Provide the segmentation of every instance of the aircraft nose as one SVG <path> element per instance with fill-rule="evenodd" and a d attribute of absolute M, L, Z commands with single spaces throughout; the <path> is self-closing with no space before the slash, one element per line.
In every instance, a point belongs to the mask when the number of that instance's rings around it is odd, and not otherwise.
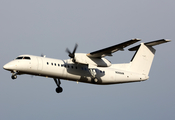
<path fill-rule="evenodd" d="M 5 64 L 3 67 L 3 69 L 7 70 L 8 68 L 9 70 L 10 66 L 9 64 Z"/>
<path fill-rule="evenodd" d="M 12 70 L 16 68 L 15 65 L 16 64 L 12 64 L 8 63 L 4 65 L 3 68 L 3 69 L 8 70 Z"/>

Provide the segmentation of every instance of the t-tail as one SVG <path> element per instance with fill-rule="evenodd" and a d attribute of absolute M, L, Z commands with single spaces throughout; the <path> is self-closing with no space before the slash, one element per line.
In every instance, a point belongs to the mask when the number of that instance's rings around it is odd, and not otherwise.
<path fill-rule="evenodd" d="M 141 74 L 147 77 L 148 78 L 149 73 L 153 60 L 156 50 L 153 47 L 153 46 L 164 43 L 169 42 L 171 41 L 169 40 L 162 39 L 160 40 L 154 41 L 146 43 L 142 43 L 139 45 L 129 49 L 129 51 L 136 51 L 136 52 L 132 59 L 130 63 L 129 71 L 131 71 L 135 73 Z"/>

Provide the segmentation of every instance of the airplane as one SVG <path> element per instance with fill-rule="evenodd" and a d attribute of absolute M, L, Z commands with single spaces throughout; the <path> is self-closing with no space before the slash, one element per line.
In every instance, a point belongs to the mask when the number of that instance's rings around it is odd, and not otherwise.
<path fill-rule="evenodd" d="M 129 51 L 136 51 L 133 57 L 129 63 L 117 64 L 113 64 L 104 57 L 107 56 L 112 56 L 112 53 L 119 51 L 123 51 L 125 47 L 140 41 L 140 39 L 132 39 L 125 42 L 109 47 L 94 52 L 88 53 L 76 53 L 76 50 L 79 44 L 76 44 L 72 53 L 67 47 L 66 51 L 70 59 L 64 60 L 49 58 L 43 55 L 42 56 L 26 55 L 20 55 L 15 59 L 8 63 L 3 66 L 4 69 L 10 71 L 12 74 L 11 78 L 16 79 L 18 75 L 22 75 L 24 74 L 40 76 L 48 78 L 53 78 L 57 86 L 56 91 L 57 93 L 61 93 L 64 89 L 60 86 L 61 84 L 60 78 L 61 79 L 73 81 L 101 85 L 116 84 L 134 82 L 139 82 L 147 80 L 149 77 L 149 73 L 156 50 L 152 46 L 172 41 L 170 40 L 162 39 L 150 42 L 145 43 L 141 43 L 138 45 L 129 49 Z"/>

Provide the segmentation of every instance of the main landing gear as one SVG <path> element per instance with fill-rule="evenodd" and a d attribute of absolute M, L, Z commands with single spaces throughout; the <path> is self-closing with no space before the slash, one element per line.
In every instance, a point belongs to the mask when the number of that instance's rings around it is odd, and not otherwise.
<path fill-rule="evenodd" d="M 54 80 L 57 86 L 57 88 L 55 89 L 57 93 L 61 93 L 63 91 L 62 87 L 60 87 L 61 82 L 60 79 L 58 79 L 54 78 Z"/>

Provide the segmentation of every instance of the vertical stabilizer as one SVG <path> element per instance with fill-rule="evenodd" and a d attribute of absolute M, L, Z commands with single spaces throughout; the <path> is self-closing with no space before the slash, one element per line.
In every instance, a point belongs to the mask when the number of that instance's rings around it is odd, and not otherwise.
<path fill-rule="evenodd" d="M 131 51 L 135 51 L 136 49 L 136 52 L 132 59 L 130 63 L 130 67 L 129 70 L 133 72 L 138 73 L 143 75 L 148 76 L 153 60 L 155 53 L 156 50 L 151 46 L 153 46 L 163 43 L 168 42 L 171 40 L 167 40 L 161 39 L 163 40 L 159 40 L 151 42 L 145 43 L 141 43 L 140 45 L 129 49 Z"/>
<path fill-rule="evenodd" d="M 131 71 L 144 75 L 148 76 L 152 63 L 154 56 L 156 50 L 153 47 L 144 45 L 144 43 L 141 43 L 140 47 L 139 48 L 136 52 L 136 53 L 133 58 L 130 64 L 131 65 L 130 67 L 130 71 Z"/>

